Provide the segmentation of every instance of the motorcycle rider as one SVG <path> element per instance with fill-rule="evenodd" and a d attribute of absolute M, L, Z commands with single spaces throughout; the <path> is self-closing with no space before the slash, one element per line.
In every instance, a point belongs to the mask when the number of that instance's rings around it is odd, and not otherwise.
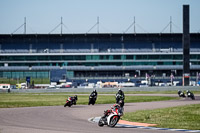
<path fill-rule="evenodd" d="M 185 97 L 184 91 L 183 93 L 181 90 L 178 90 L 178 93 L 179 97 Z"/>
<path fill-rule="evenodd" d="M 188 90 L 186 90 L 186 92 L 187 94 L 192 93 Z"/>
<path fill-rule="evenodd" d="M 195 96 L 194 95 L 191 91 L 187 90 L 186 89 L 187 97 L 189 97 L 193 100 L 195 100 Z"/>
<path fill-rule="evenodd" d="M 118 103 L 120 99 L 124 101 L 125 97 L 124 92 L 120 89 L 118 89 L 118 92 L 116 94 L 116 103 Z"/>
<path fill-rule="evenodd" d="M 89 95 L 92 95 L 93 94 L 96 98 L 98 94 L 95 88 L 92 93 Z"/>
<path fill-rule="evenodd" d="M 94 101 L 96 101 L 98 93 L 97 92 L 95 88 L 91 93 L 90 96 L 94 98 Z M 90 105 L 90 102 L 87 104 Z"/>
<path fill-rule="evenodd" d="M 76 100 L 77 102 L 78 98 L 76 94 L 73 98 L 73 96 L 69 96 L 67 100 L 73 104 L 76 105 Z"/>
<path fill-rule="evenodd" d="M 72 102 L 75 106 L 76 104 L 76 100 L 77 102 L 78 98 L 76 94 L 72 99 Z"/>

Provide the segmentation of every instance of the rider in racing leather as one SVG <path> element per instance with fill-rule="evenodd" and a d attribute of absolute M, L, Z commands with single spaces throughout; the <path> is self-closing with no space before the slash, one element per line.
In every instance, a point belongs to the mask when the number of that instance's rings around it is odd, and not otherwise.
<path fill-rule="evenodd" d="M 93 91 L 90 95 L 94 95 L 94 97 L 97 97 L 98 93 L 97 93 L 96 89 L 94 90 Z"/>
<path fill-rule="evenodd" d="M 125 98 L 124 92 L 120 89 L 119 89 L 116 95 L 116 103 L 118 103 L 120 99 L 122 100 L 126 99 Z M 118 96 L 119 96 L 119 97 L 118 98 Z"/>
<path fill-rule="evenodd" d="M 69 96 L 67 100 L 70 102 L 72 102 L 72 104 L 76 105 L 76 102 L 78 99 L 76 94 L 73 98 L 73 96 Z"/>

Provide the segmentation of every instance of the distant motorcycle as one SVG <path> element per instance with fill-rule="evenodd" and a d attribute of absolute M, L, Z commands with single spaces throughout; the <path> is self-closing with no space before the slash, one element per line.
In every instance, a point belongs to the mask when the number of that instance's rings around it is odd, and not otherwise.
<path fill-rule="evenodd" d="M 65 104 L 64 105 L 65 108 L 67 106 L 70 107 L 74 104 L 75 106 L 78 99 L 77 96 L 73 96 L 75 97 L 68 97 L 68 99 L 67 99 Z"/>
<path fill-rule="evenodd" d="M 179 90 L 178 89 L 178 93 L 179 97 L 184 97 L 185 98 L 186 97 L 184 93 L 185 92 L 183 92 Z"/>
<path fill-rule="evenodd" d="M 95 104 L 97 97 L 93 92 L 89 97 L 89 101 L 88 105 L 92 104 L 93 106 Z"/>
<path fill-rule="evenodd" d="M 114 127 L 118 122 L 121 116 L 123 116 L 123 108 L 118 105 L 116 106 L 115 106 L 110 110 L 108 110 L 104 112 L 104 116 L 101 117 L 98 123 L 99 126 L 101 127 L 105 125 L 109 126 L 110 127 Z"/>
<path fill-rule="evenodd" d="M 191 100 L 195 100 L 195 97 L 193 93 L 187 90 L 186 93 L 187 91 L 187 97 L 193 99 Z"/>

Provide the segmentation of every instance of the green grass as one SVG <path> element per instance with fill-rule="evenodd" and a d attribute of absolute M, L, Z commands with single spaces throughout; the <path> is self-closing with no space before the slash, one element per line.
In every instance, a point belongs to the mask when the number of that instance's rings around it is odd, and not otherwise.
<path fill-rule="evenodd" d="M 133 112 L 129 113 L 125 113 L 123 120 L 146 123 L 159 124 L 155 127 L 169 128 L 184 129 L 196 130 L 200 130 L 200 104 L 195 104 L 197 105 L 190 105 L 177 107 L 173 107 L 162 109 L 148 110 Z"/>
<path fill-rule="evenodd" d="M 25 93 L 21 94 L 13 93 L 9 94 L 4 93 L 0 94 L 0 108 L 6 108 L 23 107 L 42 106 L 51 106 L 64 105 L 65 101 L 68 96 L 73 96 L 74 94 L 69 95 L 59 94 L 53 95 L 55 94 L 48 95 L 44 93 L 38 94 L 29 94 Z M 125 103 L 132 102 L 139 102 L 156 101 L 167 100 L 176 99 L 178 98 L 169 97 L 151 96 L 126 96 Z M 113 95 L 99 95 L 96 103 L 99 104 L 104 104 L 115 103 L 115 96 Z M 78 99 L 77 104 L 88 104 L 88 99 L 89 95 L 78 95 Z"/>

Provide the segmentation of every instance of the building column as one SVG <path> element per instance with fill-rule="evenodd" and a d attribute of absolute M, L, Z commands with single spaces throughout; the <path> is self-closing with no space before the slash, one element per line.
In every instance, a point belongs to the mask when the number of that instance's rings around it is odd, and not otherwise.
<path fill-rule="evenodd" d="M 183 41 L 182 39 L 183 55 L 183 85 L 185 86 L 189 86 L 190 72 L 190 36 L 189 29 L 190 31 L 189 15 L 189 5 L 183 5 L 183 35 L 182 37 Z"/>

